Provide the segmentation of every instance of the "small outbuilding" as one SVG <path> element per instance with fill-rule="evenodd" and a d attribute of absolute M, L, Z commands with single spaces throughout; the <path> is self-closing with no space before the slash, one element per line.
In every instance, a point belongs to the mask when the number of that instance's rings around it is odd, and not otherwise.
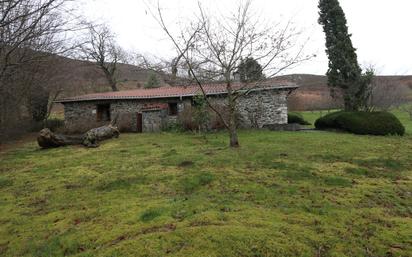
<path fill-rule="evenodd" d="M 152 132 L 159 131 L 170 123 L 177 122 L 179 115 L 194 104 L 193 98 L 203 93 L 198 85 L 190 86 L 166 87 L 91 94 L 61 99 L 56 102 L 64 104 L 65 125 L 76 130 L 86 130 L 108 122 L 116 117 L 121 130 L 133 132 Z M 267 81 L 257 84 L 233 83 L 232 88 L 242 94 L 237 100 L 239 128 L 261 128 L 267 125 L 287 123 L 287 99 L 291 92 L 298 88 L 296 84 L 288 82 L 276 82 Z M 203 88 L 207 96 L 215 106 L 224 106 L 227 101 L 226 84 L 206 84 Z"/>

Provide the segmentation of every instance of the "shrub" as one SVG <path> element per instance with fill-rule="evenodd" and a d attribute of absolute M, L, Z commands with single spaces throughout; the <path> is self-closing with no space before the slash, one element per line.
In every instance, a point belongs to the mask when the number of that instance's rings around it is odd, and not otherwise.
<path fill-rule="evenodd" d="M 45 127 L 49 128 L 50 130 L 54 132 L 59 128 L 63 127 L 64 125 L 64 120 L 55 118 L 51 119 L 46 120 L 45 125 Z"/>
<path fill-rule="evenodd" d="M 290 112 L 288 114 L 288 124 L 295 123 L 302 125 L 311 125 L 311 123 L 307 122 L 300 113 Z"/>
<path fill-rule="evenodd" d="M 198 125 L 198 129 L 201 131 L 207 131 L 210 123 L 210 111 L 208 107 L 207 100 L 203 95 L 198 95 L 193 97 L 193 102 L 194 106 L 192 107 L 193 109 L 193 118 L 194 122 Z"/>
<path fill-rule="evenodd" d="M 213 130 L 219 130 L 225 128 L 224 124 L 218 115 L 212 110 L 208 107 L 203 110 L 199 110 L 196 106 L 185 106 L 185 108 L 179 113 L 178 117 L 178 121 L 184 131 L 196 131 L 200 129 L 204 131 Z M 221 115 L 226 122 L 229 120 L 229 112 L 227 107 L 223 105 L 219 104 L 215 104 L 214 107 Z M 238 112 L 235 114 L 238 126 L 243 123 L 241 115 Z"/>
<path fill-rule="evenodd" d="M 193 131 L 197 129 L 197 125 L 194 120 L 193 117 L 193 111 L 191 107 L 187 106 L 179 113 L 178 117 L 178 121 L 181 125 L 182 129 L 185 131 Z"/>
<path fill-rule="evenodd" d="M 386 112 L 347 112 L 342 111 L 338 112 L 335 112 L 324 116 L 315 121 L 315 128 L 322 130 L 327 129 L 335 129 L 347 131 L 356 134 L 367 135 L 365 134 L 374 135 L 404 135 L 405 131 L 404 127 L 398 119 L 393 114 Z"/>
<path fill-rule="evenodd" d="M 63 127 L 64 125 L 64 120 L 53 118 L 54 119 L 49 119 L 45 121 L 32 122 L 31 127 L 31 131 L 33 132 L 37 132 L 44 128 L 49 128 L 52 132 L 56 132 L 58 129 Z"/>
<path fill-rule="evenodd" d="M 213 110 L 209 110 L 210 112 L 210 125 L 212 129 L 216 130 L 225 129 L 225 125 L 221 119 Z M 228 123 L 230 117 L 229 113 L 229 110 L 227 106 L 223 104 L 214 104 L 214 108 L 220 113 L 224 120 Z M 236 110 L 235 117 L 238 129 L 240 125 L 244 123 L 244 121 L 242 118 L 241 114 L 237 111 Z"/>
<path fill-rule="evenodd" d="M 322 130 L 327 129 L 331 129 L 335 128 L 335 129 L 339 128 L 339 125 L 337 123 L 337 118 L 342 112 L 338 111 L 340 112 L 336 112 L 330 113 L 322 117 L 321 117 L 315 121 L 315 127 L 318 129 Z"/>
<path fill-rule="evenodd" d="M 163 126 L 162 127 L 162 131 L 165 132 L 184 132 L 185 130 L 183 126 L 180 122 L 169 122 Z"/>

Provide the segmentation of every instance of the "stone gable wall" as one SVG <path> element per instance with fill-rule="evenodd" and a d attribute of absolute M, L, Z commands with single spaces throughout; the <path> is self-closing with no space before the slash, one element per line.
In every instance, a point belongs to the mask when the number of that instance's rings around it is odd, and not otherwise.
<path fill-rule="evenodd" d="M 287 91 L 281 91 L 267 90 L 265 91 L 255 91 L 248 94 L 239 99 L 238 106 L 238 111 L 240 115 L 241 119 L 241 126 L 248 128 L 261 128 L 265 125 L 272 124 L 287 124 Z"/>

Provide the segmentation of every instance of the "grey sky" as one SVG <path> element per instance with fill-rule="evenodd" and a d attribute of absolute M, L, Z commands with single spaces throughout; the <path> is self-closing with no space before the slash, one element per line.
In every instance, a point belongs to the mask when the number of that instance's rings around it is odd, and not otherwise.
<path fill-rule="evenodd" d="M 380 74 L 394 74 L 401 75 L 412 74 L 412 0 L 339 0 L 346 14 L 350 31 L 353 35 L 352 40 L 354 45 L 358 50 L 358 60 L 363 65 L 375 64 Z M 92 19 L 107 23 L 117 35 L 119 43 L 127 49 L 156 56 L 172 57 L 174 52 L 171 44 L 147 10 L 143 0 L 84 0 L 81 8 L 86 16 Z M 305 32 L 304 36 L 310 36 L 310 42 L 305 50 L 307 54 L 315 53 L 317 57 L 285 73 L 301 73 L 324 74 L 327 69 L 327 60 L 324 50 L 324 37 L 321 26 L 317 24 L 318 12 L 317 5 L 319 0 L 254 0 L 253 4 L 256 11 L 264 20 L 271 21 L 293 20 L 296 27 L 301 29 Z M 197 7 L 197 0 L 160 0 L 166 18 L 172 29 L 178 27 L 177 21 L 181 22 L 190 17 L 192 13 Z M 223 13 L 239 1 L 233 0 L 201 0 L 202 4 L 213 10 Z M 158 0 L 146 0 L 150 2 L 156 3 Z"/>

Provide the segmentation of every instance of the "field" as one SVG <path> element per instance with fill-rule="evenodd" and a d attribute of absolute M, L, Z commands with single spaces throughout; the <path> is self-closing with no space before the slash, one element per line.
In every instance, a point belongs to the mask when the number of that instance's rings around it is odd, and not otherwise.
<path fill-rule="evenodd" d="M 292 132 L 240 131 L 241 148 L 234 150 L 227 148 L 227 136 L 224 132 L 205 135 L 168 133 L 150 134 L 124 134 L 118 139 L 106 141 L 97 149 L 70 147 L 41 151 L 33 141 L 0 154 L 0 256 L 309 256 L 412 256 L 412 125 L 406 119 L 409 135 L 402 137 L 378 137 L 322 132 Z M 315 113 L 304 113 L 308 118 Z"/>

